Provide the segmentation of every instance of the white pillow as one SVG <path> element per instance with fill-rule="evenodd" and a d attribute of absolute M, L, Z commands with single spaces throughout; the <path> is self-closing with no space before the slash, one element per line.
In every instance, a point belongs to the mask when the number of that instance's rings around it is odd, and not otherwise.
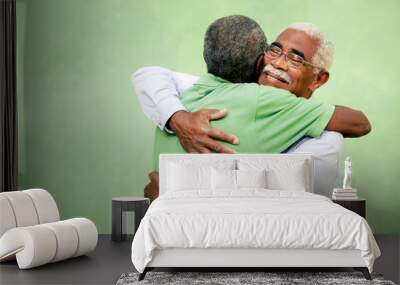
<path fill-rule="evenodd" d="M 237 187 L 240 188 L 267 188 L 268 184 L 267 183 L 267 172 L 264 168 L 263 170 L 236 170 L 237 180 Z"/>
<path fill-rule="evenodd" d="M 287 169 L 285 172 L 274 169 L 267 172 L 268 188 L 274 190 L 304 191 L 305 192 L 308 188 L 308 182 L 306 178 L 305 171 L 304 167 L 297 167 L 293 169 Z"/>
<path fill-rule="evenodd" d="M 167 191 L 174 191 L 197 190 L 202 190 L 200 189 L 211 190 L 211 167 L 201 166 L 192 166 L 188 167 L 183 165 L 172 163 L 168 163 L 167 170 Z"/>
<path fill-rule="evenodd" d="M 267 189 L 278 190 L 301 191 L 311 191 L 310 171 L 309 161 L 283 158 L 282 159 L 270 160 L 254 159 L 238 160 L 238 168 L 241 170 L 259 170 L 266 169 L 267 173 Z"/>
<path fill-rule="evenodd" d="M 221 169 L 217 169 L 213 168 L 211 174 L 212 172 L 212 189 L 217 191 L 226 190 L 237 190 L 241 188 L 267 188 L 267 170 L 237 170 Z"/>
<path fill-rule="evenodd" d="M 212 189 L 215 190 L 236 190 L 236 170 L 226 169 L 220 169 L 212 168 Z"/>

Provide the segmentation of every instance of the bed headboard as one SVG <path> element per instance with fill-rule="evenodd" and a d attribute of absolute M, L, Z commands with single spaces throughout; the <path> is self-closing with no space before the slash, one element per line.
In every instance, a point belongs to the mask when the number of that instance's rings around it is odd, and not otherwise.
<path fill-rule="evenodd" d="M 303 162 L 307 164 L 309 171 L 305 172 L 306 177 L 309 182 L 309 189 L 306 189 L 307 192 L 313 192 L 314 178 L 314 160 L 312 155 L 308 153 L 304 153 L 300 154 L 160 154 L 159 161 L 160 192 L 160 194 L 166 193 L 166 187 L 168 179 L 167 169 L 170 162 L 182 165 L 189 165 L 214 166 L 222 163 L 226 164 L 232 163 L 234 169 L 238 169 L 238 162 L 250 162 L 254 161 L 263 162 L 270 164 L 286 162 L 288 163 L 293 162 Z"/>

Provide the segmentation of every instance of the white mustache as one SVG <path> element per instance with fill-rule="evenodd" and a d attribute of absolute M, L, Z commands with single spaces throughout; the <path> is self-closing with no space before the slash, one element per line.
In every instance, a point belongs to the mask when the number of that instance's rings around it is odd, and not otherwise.
<path fill-rule="evenodd" d="M 291 77 L 285 72 L 281 70 L 274 68 L 271 64 L 267 64 L 263 69 L 262 73 L 268 73 L 285 81 L 289 84 L 292 82 Z"/>

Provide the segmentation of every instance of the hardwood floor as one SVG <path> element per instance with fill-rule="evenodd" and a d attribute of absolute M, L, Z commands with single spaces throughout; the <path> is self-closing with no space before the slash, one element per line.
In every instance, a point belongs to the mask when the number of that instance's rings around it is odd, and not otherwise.
<path fill-rule="evenodd" d="M 111 242 L 111 235 L 100 235 L 98 245 L 95 251 L 88 255 L 28 270 L 19 270 L 15 262 L 4 263 L 0 264 L 0 285 L 17 284 L 115 284 L 121 273 L 135 271 L 130 259 L 130 254 L 131 238 L 119 243 Z M 393 281 L 398 284 L 400 280 L 400 237 L 396 236 L 376 235 L 376 239 L 382 252 L 382 256 L 375 262 L 374 272 L 384 274 L 385 278 Z"/>

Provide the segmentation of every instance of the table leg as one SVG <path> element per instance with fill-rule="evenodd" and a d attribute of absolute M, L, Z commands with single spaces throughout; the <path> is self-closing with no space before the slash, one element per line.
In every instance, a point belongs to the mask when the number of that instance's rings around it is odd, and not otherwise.
<path fill-rule="evenodd" d="M 115 201 L 112 201 L 112 240 L 115 241 L 121 241 L 125 239 L 127 235 L 123 235 L 124 229 L 126 234 L 126 215 L 124 215 L 122 207 L 122 204 Z"/>

